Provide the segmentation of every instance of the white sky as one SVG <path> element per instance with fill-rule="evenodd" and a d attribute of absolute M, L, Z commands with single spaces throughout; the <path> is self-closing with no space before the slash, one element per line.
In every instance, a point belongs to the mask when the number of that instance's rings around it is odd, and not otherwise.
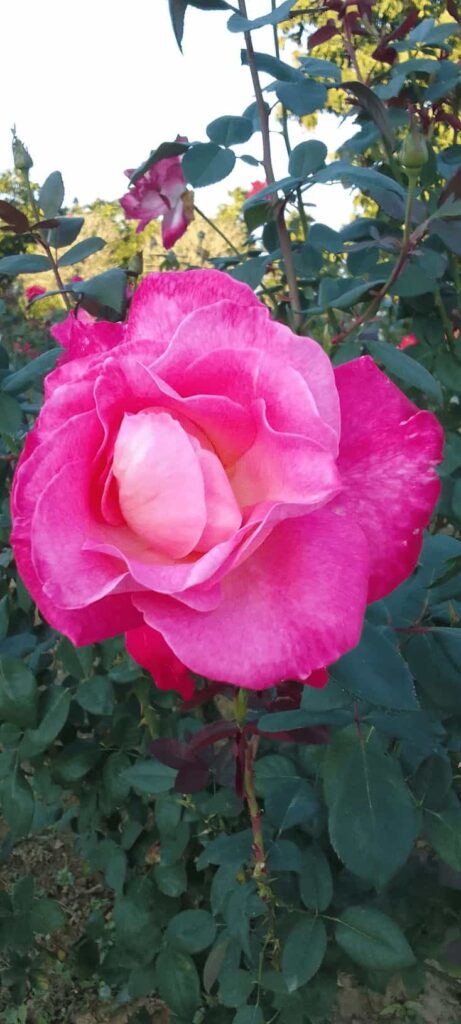
<path fill-rule="evenodd" d="M 169 20 L 167 0 L 80 0 L 76 5 L 65 0 L 21 0 L 4 5 L 2 12 L 2 55 L 0 65 L 0 170 L 12 165 L 10 128 L 16 123 L 18 135 L 27 145 L 34 160 L 33 176 L 42 182 L 49 172 L 58 168 L 63 174 L 68 204 L 76 197 L 82 203 L 119 197 L 127 189 L 123 169 L 138 165 L 160 142 L 184 133 L 190 140 L 206 141 L 206 125 L 221 114 L 241 114 L 254 99 L 248 68 L 241 66 L 240 52 L 244 36 L 227 31 L 228 14 L 220 12 L 205 13 L 191 7 L 187 10 L 183 57 L 177 48 Z M 316 219 L 337 229 L 350 218 L 351 198 L 340 185 L 318 186 L 308 199 L 317 201 Z M 238 160 L 235 171 L 221 183 L 197 191 L 197 203 L 211 215 L 230 189 L 264 178 L 263 169 L 249 166 Z M 322 139 L 332 153 L 353 130 L 350 123 L 341 127 L 335 116 L 323 115 L 313 136 Z M 287 174 L 287 158 L 282 139 L 274 132 L 273 153 L 276 176 Z M 254 48 L 273 53 L 272 31 L 267 28 L 254 33 Z M 268 0 L 247 0 L 249 16 L 255 17 L 269 10 Z M 236 150 L 260 157 L 260 136 Z M 290 130 L 293 145 L 308 136 L 295 122 Z"/>

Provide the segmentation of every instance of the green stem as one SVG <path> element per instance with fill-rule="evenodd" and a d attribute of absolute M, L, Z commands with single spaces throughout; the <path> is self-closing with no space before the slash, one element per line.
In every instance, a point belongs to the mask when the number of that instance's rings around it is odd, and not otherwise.
<path fill-rule="evenodd" d="M 418 177 L 418 174 L 414 175 L 408 176 L 408 186 L 406 200 L 404 226 L 404 235 L 403 240 L 404 246 L 408 246 L 411 229 L 411 219 L 412 205 L 415 194 Z"/>
<path fill-rule="evenodd" d="M 271 152 L 269 123 L 268 114 L 261 87 L 252 40 L 251 33 L 245 31 L 244 36 L 247 55 L 259 116 L 263 148 L 263 162 L 267 183 L 272 184 L 275 180 Z M 302 325 L 302 309 L 294 265 L 290 236 L 285 221 L 283 204 L 280 204 L 276 215 L 276 224 L 287 283 L 294 328 L 298 331 Z M 238 0 L 240 14 L 247 19 L 246 0 Z"/>
<path fill-rule="evenodd" d="M 223 239 L 226 244 L 236 255 L 241 261 L 245 258 L 236 247 L 220 228 L 194 203 L 194 209 L 199 216 Z"/>
<path fill-rule="evenodd" d="M 53 256 L 50 247 L 41 234 L 35 236 L 37 241 L 43 248 L 50 262 L 52 271 L 59 291 L 60 291 L 62 300 L 68 311 L 72 308 L 71 303 L 66 292 L 65 286 L 59 272 L 57 262 Z M 35 216 L 37 221 L 41 220 L 42 216 L 30 184 L 29 175 L 27 171 L 23 173 L 29 199 Z"/>
<path fill-rule="evenodd" d="M 249 813 L 253 838 L 253 858 L 254 862 L 253 877 L 257 883 L 262 883 L 263 889 L 267 873 L 266 858 L 262 828 L 261 813 L 256 796 L 255 787 L 254 765 L 259 737 L 244 738 L 245 747 L 244 754 L 244 777 L 243 782 L 244 794 Z"/>
<path fill-rule="evenodd" d="M 287 110 L 283 102 L 281 105 L 281 115 L 282 133 L 288 157 L 290 157 L 292 150 L 291 144 L 289 136 Z M 308 231 L 308 225 L 303 202 L 301 188 L 296 189 L 298 211 L 302 227 L 304 241 L 307 241 Z M 274 48 L 277 59 L 280 59 L 280 47 L 279 43 L 277 25 L 273 25 Z M 273 12 L 276 8 L 276 0 L 271 0 L 271 9 Z"/>
<path fill-rule="evenodd" d="M 455 346 L 456 342 L 453 332 L 452 325 L 445 306 L 441 293 L 440 288 L 434 288 L 434 301 L 440 313 L 441 318 L 450 346 Z"/>

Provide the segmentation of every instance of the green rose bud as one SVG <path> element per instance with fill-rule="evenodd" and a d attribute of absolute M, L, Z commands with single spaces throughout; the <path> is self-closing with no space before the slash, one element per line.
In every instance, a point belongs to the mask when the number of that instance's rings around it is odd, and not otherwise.
<path fill-rule="evenodd" d="M 26 147 L 13 131 L 13 135 L 12 148 L 13 152 L 14 166 L 17 171 L 21 171 L 28 172 L 33 165 L 33 161 Z"/>
<path fill-rule="evenodd" d="M 403 142 L 399 152 L 399 160 L 404 169 L 408 172 L 419 172 L 429 159 L 429 153 L 427 144 L 423 135 L 413 126 Z"/>

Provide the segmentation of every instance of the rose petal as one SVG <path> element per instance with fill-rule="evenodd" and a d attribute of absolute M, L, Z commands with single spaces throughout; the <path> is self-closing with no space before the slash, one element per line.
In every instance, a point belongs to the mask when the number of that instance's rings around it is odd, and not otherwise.
<path fill-rule="evenodd" d="M 167 412 L 140 412 L 135 415 L 125 415 L 118 433 L 114 448 L 113 473 L 118 481 L 120 508 L 126 522 L 137 535 L 153 548 L 174 559 L 183 558 L 195 548 L 205 528 L 206 522 L 205 487 L 199 461 L 187 432 Z"/>
<path fill-rule="evenodd" d="M 217 608 L 205 614 L 180 605 L 171 598 L 140 593 L 132 598 L 149 626 L 160 631 L 176 655 L 193 671 L 215 680 L 259 690 L 274 685 L 288 678 L 305 680 L 311 672 L 330 663 L 357 644 L 361 633 L 366 597 L 369 555 L 367 542 L 360 528 L 326 508 L 305 517 L 287 520 L 277 526 L 265 542 L 243 566 L 229 573 L 223 581 L 223 599 Z"/>
<path fill-rule="evenodd" d="M 336 380 L 341 402 L 342 424 L 340 455 L 338 464 L 344 488 L 334 504 L 337 511 L 360 525 L 369 542 L 371 562 L 371 573 L 368 600 L 373 601 L 386 595 L 405 579 L 415 567 L 422 544 L 422 530 L 428 524 L 441 486 L 433 467 L 442 459 L 443 432 L 437 420 L 431 413 L 419 410 L 376 366 L 370 357 L 363 357 L 336 368 Z"/>
<path fill-rule="evenodd" d="M 151 273 L 142 280 L 131 303 L 127 326 L 127 340 L 150 339 L 158 343 L 165 349 L 169 343 L 174 332 L 187 314 L 196 309 L 202 308 L 225 298 L 245 306 L 253 305 L 260 306 L 260 302 L 248 286 L 234 280 L 227 275 L 214 270 L 191 270 L 193 271 L 170 273 Z"/>
<path fill-rule="evenodd" d="M 186 700 L 190 700 L 194 693 L 195 685 L 194 680 L 190 672 L 174 654 L 168 646 L 160 633 L 144 625 L 135 629 L 129 630 L 126 635 L 126 645 L 129 655 L 139 664 L 151 674 L 157 687 L 162 690 L 176 690 Z"/>

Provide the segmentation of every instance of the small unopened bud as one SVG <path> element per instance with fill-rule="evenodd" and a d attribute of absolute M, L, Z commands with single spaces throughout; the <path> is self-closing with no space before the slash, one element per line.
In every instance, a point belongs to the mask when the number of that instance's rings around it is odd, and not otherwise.
<path fill-rule="evenodd" d="M 427 144 L 423 135 L 413 126 L 403 142 L 399 152 L 399 159 L 401 164 L 405 171 L 413 173 L 420 171 L 427 162 L 429 158 L 429 153 Z"/>
<path fill-rule="evenodd" d="M 13 136 L 12 145 L 14 164 L 15 170 L 28 172 L 33 165 L 33 161 L 26 147 L 16 135 L 15 131 L 13 129 Z"/>
<path fill-rule="evenodd" d="M 143 271 L 143 255 L 142 251 L 138 251 L 131 257 L 128 266 L 128 272 L 138 277 Z"/>

